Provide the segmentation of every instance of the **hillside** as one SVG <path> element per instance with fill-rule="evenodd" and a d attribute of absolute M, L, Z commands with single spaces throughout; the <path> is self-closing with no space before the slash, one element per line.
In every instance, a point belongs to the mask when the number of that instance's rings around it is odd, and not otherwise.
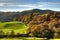
<path fill-rule="evenodd" d="M 11 29 L 9 30 L 13 29 L 13 30 L 17 29 L 17 31 L 19 31 L 20 33 L 20 31 L 24 33 L 23 31 L 24 31 L 28 34 L 30 35 L 31 34 L 33 36 L 42 37 L 51 37 L 52 35 L 52 39 L 53 37 L 56 38 L 54 37 L 59 38 L 60 38 L 60 12 L 48 10 L 32 9 L 34 10 L 29 10 L 21 12 L 0 12 L 0 22 L 3 22 L 1 23 L 0 24 L 0 29 L 4 30 L 5 29 Z M 19 22 L 23 22 L 23 24 L 19 23 Z M 26 27 L 24 26 L 29 25 Z M 18 22 L 16 22 L 17 20 Z M 5 22 L 5 23 L 4 24 L 4 22 Z M 7 23 L 6 24 L 6 22 L 7 22 Z M 12 22 L 12 23 L 11 24 L 11 22 Z M 17 23 L 14 23 L 15 22 Z M 24 30 L 21 30 L 22 29 Z M 25 29 L 26 29 L 26 30 L 25 31 Z M 48 34 L 48 35 L 47 36 L 47 34 Z M 50 36 L 49 36 L 49 35 L 50 35 Z"/>
<path fill-rule="evenodd" d="M 31 21 L 29 21 L 28 25 L 29 23 L 29 28 L 27 30 L 28 34 L 30 34 L 40 37 L 44 37 L 44 36 L 48 37 L 52 37 L 51 36 L 56 38 L 60 38 L 60 12 L 49 12 L 45 14 L 41 14 L 41 15 L 36 13 L 33 17 Z M 46 31 L 46 35 L 45 33 Z M 49 35 L 49 33 L 50 33 L 50 34 Z"/>
<path fill-rule="evenodd" d="M 14 21 L 20 21 L 20 17 L 21 18 L 26 15 L 28 14 L 33 15 L 35 13 L 44 14 L 48 12 L 48 11 L 52 11 L 50 10 L 45 10 L 35 9 L 31 9 L 33 10 L 28 10 L 21 12 L 0 12 L 0 23 L 1 21 L 4 22 L 16 20 Z"/>

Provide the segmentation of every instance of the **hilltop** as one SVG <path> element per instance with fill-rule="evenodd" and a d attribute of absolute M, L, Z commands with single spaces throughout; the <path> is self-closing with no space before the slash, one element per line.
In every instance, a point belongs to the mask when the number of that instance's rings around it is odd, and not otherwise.
<path fill-rule="evenodd" d="M 15 20 L 16 21 L 20 21 L 20 17 L 21 18 L 26 15 L 31 14 L 31 15 L 35 13 L 39 14 L 37 13 L 41 14 L 45 14 L 49 11 L 51 12 L 51 10 L 44 10 L 36 9 L 31 9 L 33 10 L 28 10 L 20 12 L 0 12 L 0 22 L 5 22 L 9 21 L 7 22 Z"/>

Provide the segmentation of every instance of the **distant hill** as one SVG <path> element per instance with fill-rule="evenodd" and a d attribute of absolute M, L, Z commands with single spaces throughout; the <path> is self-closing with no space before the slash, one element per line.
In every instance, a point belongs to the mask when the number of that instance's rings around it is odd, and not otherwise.
<path fill-rule="evenodd" d="M 46 14 L 49 11 L 52 12 L 51 10 L 40 10 L 40 9 L 32 9 L 32 10 L 27 10 L 22 12 L 0 12 L 0 22 L 4 21 L 3 22 L 6 22 L 6 21 L 22 21 L 25 15 L 29 16 L 29 15 L 32 15 L 31 17 L 36 13 L 36 14 Z M 21 19 L 22 18 L 22 20 Z M 22 18 L 23 17 L 23 18 Z"/>

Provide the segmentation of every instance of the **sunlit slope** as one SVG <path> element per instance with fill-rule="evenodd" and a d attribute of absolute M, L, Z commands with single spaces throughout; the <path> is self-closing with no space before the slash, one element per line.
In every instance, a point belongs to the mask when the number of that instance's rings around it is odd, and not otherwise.
<path fill-rule="evenodd" d="M 26 33 L 26 29 L 28 28 L 24 23 L 20 22 L 0 22 L 0 30 L 4 31 L 5 32 L 10 32 L 12 29 L 15 33 L 19 33 L 17 32 L 22 33 Z"/>

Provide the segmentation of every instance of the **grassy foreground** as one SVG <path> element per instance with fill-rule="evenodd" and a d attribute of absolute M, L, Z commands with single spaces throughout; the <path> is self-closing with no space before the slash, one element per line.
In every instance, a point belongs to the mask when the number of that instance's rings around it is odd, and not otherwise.
<path fill-rule="evenodd" d="M 27 38 L 23 37 L 25 38 L 1 38 L 0 40 L 45 40 L 47 39 L 39 38 L 31 37 Z M 60 39 L 48 39 L 51 40 L 60 40 Z"/>
<path fill-rule="evenodd" d="M 21 34 L 26 33 L 26 29 L 28 28 L 24 23 L 20 22 L 0 22 L 0 30 L 2 30 L 4 32 L 10 32 L 12 30 L 16 33 L 23 33 Z"/>

